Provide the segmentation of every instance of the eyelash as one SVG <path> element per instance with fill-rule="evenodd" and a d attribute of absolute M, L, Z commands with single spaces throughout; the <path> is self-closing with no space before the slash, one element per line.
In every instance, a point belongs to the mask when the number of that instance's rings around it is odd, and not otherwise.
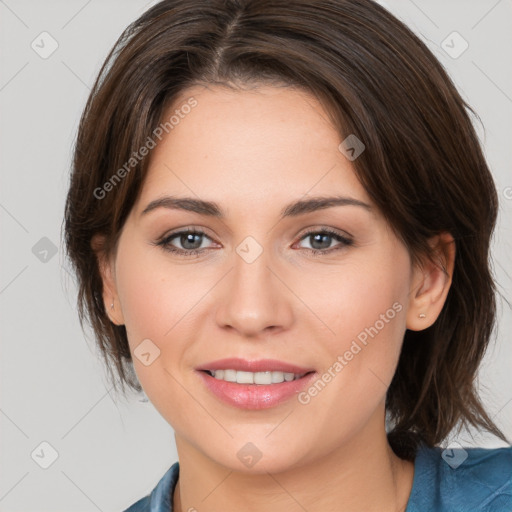
<path fill-rule="evenodd" d="M 155 245 L 161 247 L 165 251 L 185 257 L 190 257 L 202 253 L 206 248 L 187 250 L 178 249 L 170 245 L 171 240 L 181 235 L 186 234 L 203 235 L 209 238 L 205 232 L 199 229 L 187 229 L 170 234 L 154 244 Z M 353 240 L 342 235 L 335 231 L 328 228 L 321 229 L 313 229 L 303 234 L 300 240 L 302 240 L 313 234 L 319 234 L 328 235 L 340 242 L 340 245 L 326 250 L 305 248 L 304 249 L 316 257 L 331 253 L 344 248 L 345 247 L 353 245 Z"/>

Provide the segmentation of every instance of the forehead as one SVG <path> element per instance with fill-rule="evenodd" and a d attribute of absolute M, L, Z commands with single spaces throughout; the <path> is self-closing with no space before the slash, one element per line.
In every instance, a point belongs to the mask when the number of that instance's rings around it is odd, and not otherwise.
<path fill-rule="evenodd" d="M 304 195 L 348 195 L 369 203 L 369 198 L 356 176 L 351 163 L 338 149 L 342 137 L 329 121 L 325 110 L 314 96 L 304 91 L 288 87 L 273 87 L 265 86 L 247 90 L 235 90 L 211 85 L 207 87 L 195 86 L 183 91 L 163 116 L 162 123 L 172 120 L 151 154 L 151 161 L 136 209 L 140 211 L 148 201 L 167 193 L 187 195 L 228 203 L 243 198 L 247 206 L 267 204 L 271 202 L 287 203 Z"/>

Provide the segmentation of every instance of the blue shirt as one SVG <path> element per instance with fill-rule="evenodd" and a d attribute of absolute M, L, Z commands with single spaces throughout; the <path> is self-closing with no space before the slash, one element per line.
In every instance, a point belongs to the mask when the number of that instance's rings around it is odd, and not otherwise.
<path fill-rule="evenodd" d="M 407 507 L 405 512 L 512 512 L 512 447 L 495 449 L 473 448 L 443 450 L 438 447 L 431 448 L 420 444 L 414 463 L 415 469 L 413 484 Z M 177 462 L 171 466 L 158 483 L 151 494 L 141 499 L 123 512 L 173 512 L 172 499 L 179 474 L 179 463 Z"/>

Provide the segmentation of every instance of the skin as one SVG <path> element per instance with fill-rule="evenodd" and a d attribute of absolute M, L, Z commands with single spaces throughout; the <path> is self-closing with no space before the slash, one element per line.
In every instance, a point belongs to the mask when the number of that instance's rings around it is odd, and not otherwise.
<path fill-rule="evenodd" d="M 175 511 L 221 511 L 404 511 L 412 487 L 414 466 L 393 454 L 385 434 L 385 394 L 395 372 L 405 329 L 421 330 L 431 325 L 440 314 L 450 286 L 456 248 L 448 233 L 430 240 L 447 272 L 432 263 L 414 267 L 407 249 L 396 237 L 356 177 L 351 162 L 337 149 L 342 139 L 313 95 L 295 89 L 267 87 L 235 91 L 217 86 L 194 86 L 182 94 L 171 111 L 193 96 L 199 103 L 152 151 L 149 171 L 140 195 L 123 228 L 116 253 L 109 258 L 98 251 L 104 286 L 104 300 L 112 322 L 126 327 L 137 375 L 150 401 L 174 429 L 181 471 L 174 499 Z M 397 302 L 402 310 L 305 406 L 293 398 L 276 407 L 255 411 L 242 410 L 220 402 L 203 384 L 194 369 L 206 362 L 227 357 L 279 359 L 324 373 L 350 347 L 353 340 Z M 192 212 L 159 208 L 141 216 L 148 203 L 165 195 L 188 196 L 217 202 L 225 213 L 224 221 Z M 296 200 L 337 194 L 351 197 L 371 205 L 371 210 L 353 205 L 338 206 L 280 220 L 281 208 Z M 177 256 L 154 244 L 166 235 L 188 227 L 200 228 L 208 235 L 195 241 L 204 251 L 198 256 Z M 307 228 L 332 229 L 353 239 L 353 245 L 344 245 L 332 236 L 322 243 L 304 234 Z M 249 265 L 235 250 L 248 235 L 261 245 L 262 254 Z M 138 345 L 148 337 L 161 354 L 147 367 L 133 354 Z M 236 453 L 250 441 L 263 455 L 251 469 L 242 464 Z M 193 245 L 183 246 L 178 235 L 169 244 L 184 251 Z M 325 254 L 311 255 L 309 248 L 323 250 Z"/>

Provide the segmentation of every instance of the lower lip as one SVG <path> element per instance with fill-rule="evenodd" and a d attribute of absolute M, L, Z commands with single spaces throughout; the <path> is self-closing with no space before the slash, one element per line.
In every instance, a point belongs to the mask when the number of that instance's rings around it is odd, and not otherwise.
<path fill-rule="evenodd" d="M 281 404 L 300 392 L 307 387 L 315 376 L 316 372 L 310 373 L 299 379 L 292 381 L 269 385 L 249 384 L 240 384 L 217 379 L 203 371 L 198 371 L 203 381 L 209 390 L 221 400 L 228 404 L 239 408 L 257 410 L 270 408 Z"/>

